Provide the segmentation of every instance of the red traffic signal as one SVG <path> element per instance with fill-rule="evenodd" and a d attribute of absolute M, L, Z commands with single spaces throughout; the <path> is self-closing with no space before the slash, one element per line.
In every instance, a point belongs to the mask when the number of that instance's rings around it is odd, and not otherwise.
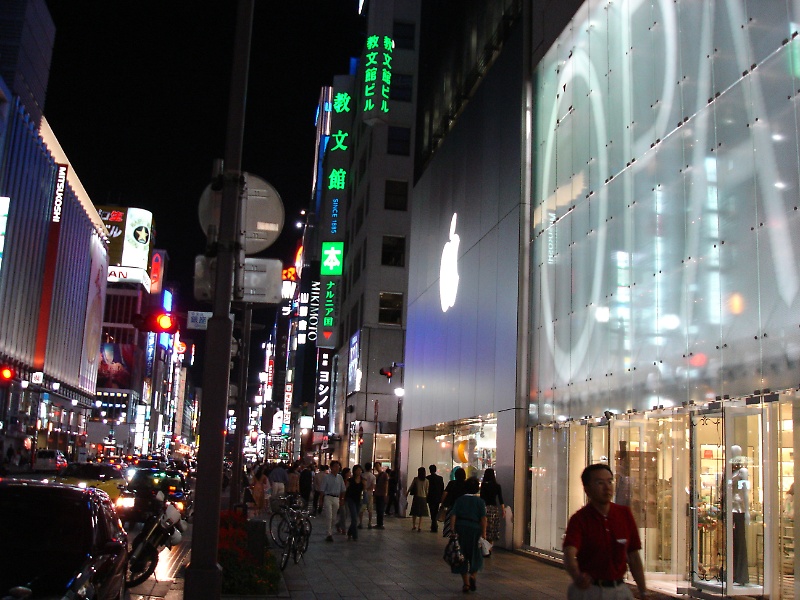
<path fill-rule="evenodd" d="M 171 313 L 164 311 L 156 311 L 143 315 L 135 315 L 133 325 L 141 331 L 147 332 L 164 333 L 173 334 L 177 332 L 179 327 L 177 318 Z"/>
<path fill-rule="evenodd" d="M 384 376 L 389 380 L 392 378 L 393 374 L 391 369 L 389 368 L 381 368 L 379 372 L 382 376 Z"/>
<path fill-rule="evenodd" d="M 13 381 L 16 376 L 16 371 L 13 367 L 9 365 L 4 364 L 0 366 L 0 387 L 9 387 Z"/>

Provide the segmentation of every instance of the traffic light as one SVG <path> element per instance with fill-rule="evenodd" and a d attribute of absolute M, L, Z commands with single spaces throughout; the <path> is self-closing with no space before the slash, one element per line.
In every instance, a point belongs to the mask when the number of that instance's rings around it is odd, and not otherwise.
<path fill-rule="evenodd" d="M 381 368 L 379 372 L 382 376 L 384 376 L 390 381 L 393 375 L 391 368 Z"/>
<path fill-rule="evenodd" d="M 171 312 L 163 311 L 155 311 L 142 315 L 135 315 L 133 321 L 133 325 L 141 331 L 146 332 L 167 333 L 172 334 L 176 333 L 179 327 L 178 320 Z"/>
<path fill-rule="evenodd" d="M 16 370 L 12 366 L 5 364 L 0 365 L 0 387 L 5 388 L 9 387 L 12 383 L 16 375 Z"/>

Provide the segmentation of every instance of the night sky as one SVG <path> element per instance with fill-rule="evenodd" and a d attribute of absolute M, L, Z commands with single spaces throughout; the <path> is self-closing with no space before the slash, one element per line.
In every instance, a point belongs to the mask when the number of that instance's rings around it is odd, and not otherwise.
<path fill-rule="evenodd" d="M 205 238 L 197 219 L 197 202 L 210 177 L 213 159 L 224 157 L 236 0 L 197 3 L 148 0 L 128 3 L 103 0 L 46 0 L 57 30 L 44 113 L 93 202 L 146 208 L 154 213 L 157 247 L 167 249 L 170 256 L 168 279 L 181 283 L 182 308 L 211 310 L 192 301 L 193 258 L 205 249 Z M 278 241 L 259 256 L 286 259 L 293 254 L 299 235 L 294 225 L 301 209 L 309 206 L 314 150 L 314 116 L 321 86 L 330 85 L 334 75 L 348 72 L 350 56 L 358 56 L 363 45 L 363 23 L 355 0 L 274 2 L 256 1 L 242 169 L 267 179 L 281 195 L 286 211 L 286 225 Z"/>

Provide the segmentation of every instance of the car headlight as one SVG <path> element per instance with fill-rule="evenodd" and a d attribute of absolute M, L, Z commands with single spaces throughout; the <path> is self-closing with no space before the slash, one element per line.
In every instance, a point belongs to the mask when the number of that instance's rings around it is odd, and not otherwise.
<path fill-rule="evenodd" d="M 119 497 L 116 502 L 116 507 L 121 508 L 133 508 L 135 505 L 135 498 L 131 497 Z"/>
<path fill-rule="evenodd" d="M 126 478 L 129 482 L 131 480 L 134 475 L 136 471 L 136 469 L 135 468 L 131 468 L 126 471 Z"/>
<path fill-rule="evenodd" d="M 183 511 L 185 506 L 183 502 L 178 501 L 173 503 L 178 510 Z"/>

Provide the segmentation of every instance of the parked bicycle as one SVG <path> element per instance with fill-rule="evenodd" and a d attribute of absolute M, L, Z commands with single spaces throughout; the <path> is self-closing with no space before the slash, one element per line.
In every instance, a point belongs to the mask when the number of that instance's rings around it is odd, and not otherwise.
<path fill-rule="evenodd" d="M 300 496 L 291 494 L 286 496 L 281 496 L 274 500 L 272 507 L 273 514 L 270 518 L 269 525 L 270 536 L 275 545 L 280 548 L 284 548 L 289 533 L 290 525 L 288 514 L 288 510 L 300 510 L 304 515 L 304 521 L 303 525 L 309 537 L 311 533 L 312 527 L 308 512 L 303 510 L 306 505 Z M 307 548 L 307 539 L 306 546 L 303 550 L 304 553 Z"/>
<path fill-rule="evenodd" d="M 288 531 L 280 562 L 280 569 L 284 570 L 289 560 L 292 555 L 295 565 L 307 550 L 310 536 L 310 524 L 308 512 L 305 510 L 287 507 L 283 514 L 288 527 Z"/>

